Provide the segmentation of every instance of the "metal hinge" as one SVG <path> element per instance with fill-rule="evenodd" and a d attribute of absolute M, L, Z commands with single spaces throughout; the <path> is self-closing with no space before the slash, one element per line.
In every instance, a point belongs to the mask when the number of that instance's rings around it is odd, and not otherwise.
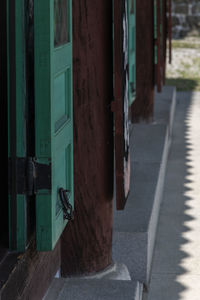
<path fill-rule="evenodd" d="M 32 195 L 37 194 L 41 190 L 51 190 L 51 164 L 46 164 L 38 162 L 36 158 L 30 157 L 25 158 L 10 158 L 8 162 L 9 167 L 8 178 L 8 185 L 9 193 Z"/>
<path fill-rule="evenodd" d="M 134 82 L 130 82 L 131 93 L 134 94 L 135 92 L 135 86 Z"/>

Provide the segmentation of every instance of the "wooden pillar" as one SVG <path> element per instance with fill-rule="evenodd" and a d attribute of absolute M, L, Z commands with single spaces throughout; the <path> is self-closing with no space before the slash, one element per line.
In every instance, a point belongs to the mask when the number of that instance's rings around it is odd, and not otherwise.
<path fill-rule="evenodd" d="M 153 117 L 154 95 L 154 25 L 153 4 L 153 0 L 145 1 L 147 0 L 136 0 L 136 94 L 137 92 L 136 99 L 131 108 L 132 122 L 137 122 L 141 120 L 151 121 Z"/>
<path fill-rule="evenodd" d="M 167 48 L 167 1 L 165 0 L 163 0 L 163 13 L 162 11 L 163 15 L 162 31 L 163 45 L 163 84 L 165 84 L 166 67 L 166 56 L 167 52 L 166 54 Z"/>
<path fill-rule="evenodd" d="M 112 63 L 113 59 L 112 48 L 112 1 L 102 0 L 77 0 L 73 2 L 73 49 L 74 69 L 73 76 L 74 86 L 73 90 L 74 94 L 74 175 L 75 201 L 75 214 L 74 221 L 68 224 L 62 236 L 62 262 L 61 267 L 63 276 L 73 275 L 93 272 L 102 270 L 112 262 L 112 244 L 113 172 L 113 120 L 111 110 L 111 102 L 113 98 L 113 74 Z"/>

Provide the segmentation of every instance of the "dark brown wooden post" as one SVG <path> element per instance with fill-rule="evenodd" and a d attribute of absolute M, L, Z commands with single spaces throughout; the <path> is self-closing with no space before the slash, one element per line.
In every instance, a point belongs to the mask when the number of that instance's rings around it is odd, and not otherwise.
<path fill-rule="evenodd" d="M 161 37 L 162 39 L 161 32 L 161 28 L 160 30 L 161 24 L 161 5 L 160 0 L 156 0 L 157 12 L 157 39 L 156 43 L 157 47 L 157 60 L 156 71 L 157 87 L 157 91 L 161 93 L 162 87 L 162 52 Z"/>
<path fill-rule="evenodd" d="M 131 108 L 132 122 L 138 122 L 139 120 L 143 120 L 150 121 L 153 116 L 154 94 L 154 29 L 153 6 L 153 0 L 145 1 L 147 0 L 136 0 L 136 63 L 137 61 L 136 70 L 136 99 Z"/>
<path fill-rule="evenodd" d="M 163 84 L 165 84 L 166 67 L 166 62 L 167 46 L 167 0 L 163 0 L 163 28 L 162 26 L 163 30 Z"/>
<path fill-rule="evenodd" d="M 168 0 L 168 31 L 169 47 L 169 64 L 171 64 L 172 60 L 172 1 L 170 0 Z"/>
<path fill-rule="evenodd" d="M 102 0 L 77 0 L 73 2 L 73 23 L 74 87 L 74 175 L 75 201 L 75 217 L 73 221 L 67 225 L 62 237 L 62 262 L 61 267 L 63 276 L 89 273 L 102 270 L 112 263 L 112 244 L 113 172 L 113 119 L 111 111 L 111 102 L 113 98 L 113 68 L 112 63 L 113 59 L 112 48 L 112 1 Z"/>

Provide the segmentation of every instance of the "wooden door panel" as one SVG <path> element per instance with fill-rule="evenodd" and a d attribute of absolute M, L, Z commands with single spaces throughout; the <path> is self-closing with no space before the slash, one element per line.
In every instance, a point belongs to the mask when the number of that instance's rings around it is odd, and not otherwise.
<path fill-rule="evenodd" d="M 136 4 L 135 0 L 128 0 L 127 2 L 128 16 L 128 31 L 129 31 L 128 35 L 129 43 L 128 41 L 129 47 L 129 105 L 131 105 L 135 99 L 136 97 Z"/>
<path fill-rule="evenodd" d="M 118 210 L 124 209 L 128 197 L 130 185 L 130 163 L 129 140 L 129 122 L 128 118 L 129 98 L 129 77 L 128 56 L 129 52 L 128 39 L 128 9 L 126 0 L 122 1 L 115 0 L 114 3 L 114 100 L 112 104 L 112 109 L 114 113 L 115 135 L 115 162 L 116 184 L 116 205 Z"/>
<path fill-rule="evenodd" d="M 26 111 L 25 102 L 25 79 L 24 75 L 25 63 L 25 59 L 24 55 L 25 51 L 24 28 L 24 0 L 14 1 L 7 0 L 7 6 L 8 29 L 7 33 L 8 37 L 7 53 L 8 59 L 7 63 L 8 67 L 8 155 L 10 167 L 9 170 L 9 236 L 9 244 L 11 249 L 21 251 L 25 250 L 27 242 L 27 232 L 26 195 L 22 193 L 20 194 L 18 187 L 19 185 L 20 177 L 18 165 L 18 160 L 23 160 L 26 156 L 26 130 L 25 109 Z"/>
<path fill-rule="evenodd" d="M 73 114 L 72 91 L 72 2 L 71 0 L 47 0 L 41 1 L 37 0 L 35 4 L 35 83 L 36 95 L 35 99 L 36 131 L 36 156 L 44 163 L 51 163 L 51 190 L 42 191 L 36 197 L 37 208 L 36 212 L 37 218 L 36 228 L 37 238 L 37 246 L 38 250 L 49 250 L 53 249 L 62 232 L 68 221 L 64 212 L 60 194 L 60 189 L 67 190 L 66 194 L 70 204 L 73 206 Z M 45 210 L 44 202 L 47 205 Z"/>

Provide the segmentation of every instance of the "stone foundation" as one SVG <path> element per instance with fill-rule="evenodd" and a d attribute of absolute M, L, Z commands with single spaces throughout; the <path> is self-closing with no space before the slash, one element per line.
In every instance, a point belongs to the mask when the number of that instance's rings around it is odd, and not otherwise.
<path fill-rule="evenodd" d="M 173 38 L 181 38 L 189 35 L 190 36 L 200 36 L 200 1 L 198 0 L 172 0 L 172 14 L 173 34 Z"/>

